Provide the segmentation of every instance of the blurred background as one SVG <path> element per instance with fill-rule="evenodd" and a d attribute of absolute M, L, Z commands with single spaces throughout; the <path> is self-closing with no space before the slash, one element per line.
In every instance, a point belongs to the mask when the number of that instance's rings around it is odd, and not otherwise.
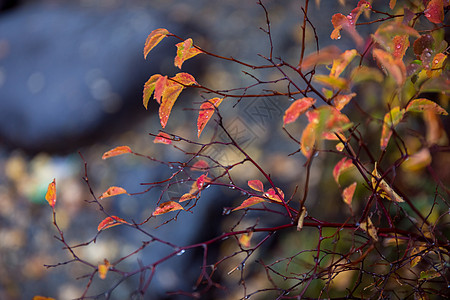
<path fill-rule="evenodd" d="M 104 152 L 117 146 L 127 145 L 137 152 L 155 157 L 160 160 L 183 161 L 183 154 L 168 149 L 166 145 L 154 144 L 149 132 L 157 133 L 160 128 L 156 105 L 152 103 L 147 112 L 142 105 L 142 88 L 146 80 L 155 73 L 173 75 L 178 71 L 172 66 L 178 40 L 166 39 L 153 50 L 145 62 L 142 53 L 145 39 L 152 30 L 163 27 L 183 38 L 192 37 L 195 43 L 205 49 L 256 64 L 266 63 L 257 54 L 269 55 L 267 35 L 258 28 L 266 26 L 264 10 L 253 1 L 159 0 L 72 0 L 24 1 L 2 0 L 0 7 L 0 299 L 31 299 L 36 295 L 65 299 L 78 298 L 83 292 L 87 279 L 75 280 L 86 272 L 79 263 L 47 269 L 43 267 L 72 259 L 53 236 L 57 233 L 52 224 L 51 210 L 44 198 L 48 184 L 56 177 L 58 196 L 56 207 L 58 223 L 72 245 L 90 240 L 97 233 L 97 225 L 105 217 L 96 206 L 85 202 L 92 198 L 84 181 L 84 164 L 81 153 L 88 166 L 88 177 L 96 195 L 101 195 L 109 186 L 118 185 L 133 193 L 145 190 L 139 183 L 157 181 L 172 174 L 166 166 L 133 157 L 124 157 L 102 161 L 101 157 Z M 243 133 L 242 143 L 281 184 L 303 185 L 302 158 L 285 156 L 297 150 L 297 144 L 279 150 L 279 143 L 273 143 L 274 137 L 288 138 L 274 129 L 280 127 L 283 114 L 290 100 L 267 98 L 257 104 L 239 103 L 236 109 L 224 109 L 228 127 Z M 210 189 L 203 196 L 194 214 L 182 214 L 177 222 L 172 222 L 156 231 L 158 237 L 183 245 L 204 240 L 221 232 L 223 227 L 215 221 L 225 207 L 235 206 L 239 197 L 230 192 Z M 270 13 L 275 50 L 273 54 L 295 64 L 299 58 L 301 11 L 299 1 L 269 1 L 263 1 Z M 239 65 L 224 63 L 201 55 L 183 64 L 183 70 L 192 74 L 202 84 L 219 90 L 255 83 L 249 76 L 243 76 Z M 79 255 L 96 265 L 107 258 L 111 261 L 128 254 L 138 247 L 146 237 L 119 227 L 104 232 L 94 245 L 76 250 Z M 190 289 L 198 274 L 198 265 L 192 263 L 200 257 L 195 252 L 186 254 L 160 267 L 151 286 L 148 299 L 164 299 L 164 291 L 182 288 Z M 105 200 L 104 204 L 109 212 L 127 218 L 145 219 L 154 210 L 160 190 L 132 197 L 120 196 Z M 202 100 L 198 94 L 185 91 L 181 96 L 172 113 L 167 130 L 185 137 L 195 138 L 195 111 L 183 110 L 198 107 Z M 319 8 L 314 5 L 310 11 L 323 46 L 330 44 L 331 15 L 338 10 L 347 13 L 351 10 L 333 2 Z M 167 253 L 167 248 L 156 245 L 140 253 L 129 265 L 136 265 L 137 258 L 148 264 Z M 136 286 L 136 280 L 125 281 L 115 292 L 113 299 L 126 299 Z M 246 169 L 236 173 L 236 182 L 240 183 L 259 175 L 256 171 Z M 191 184 L 174 186 L 166 194 L 167 199 L 180 197 Z M 96 280 L 93 292 L 101 292 L 114 281 Z M 224 162 L 233 160 L 236 153 L 223 152 L 214 154 Z M 310 32 L 307 37 L 307 53 L 315 49 L 314 36 Z M 320 178 L 320 161 L 310 181 L 314 186 Z M 339 46 L 351 43 L 344 35 Z M 159 224 L 149 223 L 150 231 Z M 231 279 L 238 281 L 238 274 Z"/>

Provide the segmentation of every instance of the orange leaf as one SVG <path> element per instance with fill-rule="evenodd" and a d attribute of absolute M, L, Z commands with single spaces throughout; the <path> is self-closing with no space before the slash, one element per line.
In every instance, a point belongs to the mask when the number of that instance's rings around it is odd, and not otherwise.
<path fill-rule="evenodd" d="M 393 10 L 396 4 L 396 0 L 390 0 L 389 5 L 390 9 Z"/>
<path fill-rule="evenodd" d="M 261 192 L 265 191 L 264 190 L 263 183 L 259 180 L 251 180 L 249 181 L 248 182 L 248 186 L 254 190 Z"/>
<path fill-rule="evenodd" d="M 343 172 L 348 170 L 354 166 L 352 160 L 345 157 L 344 157 L 336 164 L 333 170 L 333 176 L 337 184 L 339 185 L 339 178 L 341 174 Z"/>
<path fill-rule="evenodd" d="M 399 59 L 401 60 L 405 54 L 410 44 L 409 42 L 408 35 L 396 35 L 393 39 L 393 43 L 394 47 L 393 56 L 395 59 Z"/>
<path fill-rule="evenodd" d="M 373 55 L 376 59 L 388 72 L 394 79 L 399 86 L 403 86 L 406 79 L 406 68 L 403 61 L 395 59 L 391 54 L 383 50 L 379 49 L 373 49 Z"/>
<path fill-rule="evenodd" d="M 219 106 L 223 99 L 224 98 L 216 98 L 218 97 L 211 99 L 201 104 L 198 118 L 197 122 L 198 132 L 198 138 L 199 138 L 204 128 L 213 114 L 214 114 L 215 109 Z"/>
<path fill-rule="evenodd" d="M 56 183 L 54 178 L 53 180 L 48 186 L 47 192 L 46 193 L 45 198 L 48 202 L 51 207 L 54 208 L 56 201 Z"/>
<path fill-rule="evenodd" d="M 342 193 L 342 197 L 344 202 L 348 205 L 351 206 L 352 200 L 357 184 L 356 181 L 349 186 L 344 189 Z"/>
<path fill-rule="evenodd" d="M 171 33 L 167 30 L 163 28 L 159 28 L 152 31 L 147 38 L 145 44 L 143 54 L 144 52 L 144 58 L 146 58 L 149 52 L 164 38 Z"/>
<path fill-rule="evenodd" d="M 120 187 L 113 186 L 109 188 L 108 189 L 108 190 L 103 193 L 99 198 L 100 199 L 101 199 L 117 195 L 122 194 L 127 194 L 127 191 L 124 189 Z"/>
<path fill-rule="evenodd" d="M 189 193 L 185 193 L 181 198 L 180 196 L 179 202 L 181 202 L 188 201 L 188 200 L 196 198 L 197 197 Z"/>
<path fill-rule="evenodd" d="M 195 84 L 196 82 L 193 76 L 187 73 L 178 73 L 167 82 L 162 93 L 161 100 L 161 104 L 159 110 L 159 116 L 162 127 L 165 128 L 173 106 L 181 92 L 186 86 Z"/>
<path fill-rule="evenodd" d="M 175 66 L 181 69 L 183 62 L 203 52 L 197 48 L 193 47 L 193 42 L 191 38 L 189 38 L 183 42 L 176 44 L 177 50 L 177 55 L 174 62 Z"/>
<path fill-rule="evenodd" d="M 99 231 L 112 227 L 123 224 L 129 224 L 125 220 L 119 217 L 115 216 L 111 216 L 106 218 L 99 224 L 97 229 Z"/>
<path fill-rule="evenodd" d="M 98 267 L 98 272 L 99 276 L 101 279 L 105 279 L 110 266 L 110 264 L 108 260 L 106 259 L 104 259 L 104 264 L 99 264 Z"/>
<path fill-rule="evenodd" d="M 305 157 L 309 158 L 313 151 L 316 139 L 316 137 L 315 124 L 310 122 L 304 129 L 302 133 L 301 140 L 301 151 L 305 156 Z"/>
<path fill-rule="evenodd" d="M 233 209 L 232 211 L 234 211 L 246 208 L 262 202 L 267 202 L 267 201 L 261 198 L 257 197 L 252 197 L 243 201 L 241 205 Z"/>
<path fill-rule="evenodd" d="M 447 111 L 440 106 L 436 103 L 430 100 L 423 98 L 419 98 L 421 99 L 416 99 L 410 102 L 408 106 L 406 107 L 406 111 L 411 112 L 416 112 L 431 111 L 435 113 L 436 114 L 448 115 Z"/>
<path fill-rule="evenodd" d="M 156 82 L 163 76 L 159 74 L 154 74 L 156 75 L 151 76 L 149 80 L 145 83 L 143 93 L 143 104 L 146 109 L 148 109 L 148 103 L 151 96 L 155 89 Z"/>
<path fill-rule="evenodd" d="M 208 169 L 209 169 L 209 164 L 204 160 L 198 160 L 191 168 L 192 171 L 204 171 Z"/>
<path fill-rule="evenodd" d="M 440 118 L 434 112 L 430 111 L 424 111 L 423 117 L 426 127 L 426 140 L 429 145 L 437 144 L 442 145 L 446 144 L 446 132 L 443 124 Z"/>
<path fill-rule="evenodd" d="M 426 73 L 429 78 L 435 78 L 440 76 L 441 75 L 443 66 L 445 61 L 447 57 L 448 56 L 443 53 L 440 53 L 436 54 L 432 61 L 432 65 L 430 70 L 426 70 Z"/>
<path fill-rule="evenodd" d="M 392 128 L 394 128 L 402 119 L 404 115 L 405 111 L 405 109 L 401 109 L 397 106 L 393 108 L 385 115 L 383 123 L 382 132 L 380 143 L 381 150 L 384 150 L 386 148 L 392 134 Z"/>
<path fill-rule="evenodd" d="M 120 155 L 127 153 L 132 153 L 132 150 L 127 146 L 120 146 L 108 151 L 103 154 L 102 159 L 106 159 L 112 157 Z"/>
<path fill-rule="evenodd" d="M 37 295 L 35 296 L 34 296 L 32 300 L 55 300 L 54 298 L 42 296 Z"/>
<path fill-rule="evenodd" d="M 274 201 L 278 202 L 282 202 L 284 199 L 284 194 L 282 190 L 277 187 L 278 195 L 273 188 L 270 188 L 265 194 L 264 192 L 264 196 Z M 281 199 L 280 197 L 281 195 Z"/>
<path fill-rule="evenodd" d="M 250 232 L 242 234 L 239 239 L 239 243 L 240 243 L 242 247 L 247 248 L 249 248 L 251 244 L 250 242 L 253 234 L 253 231 L 250 231 Z"/>
<path fill-rule="evenodd" d="M 354 96 L 356 96 L 356 93 L 350 93 L 352 94 L 342 95 L 337 95 L 333 100 L 335 108 L 340 111 L 347 105 Z"/>
<path fill-rule="evenodd" d="M 430 0 L 427 5 L 427 7 L 424 12 L 426 17 L 429 21 L 433 23 L 438 24 L 442 23 L 444 19 L 444 5 L 443 0 Z"/>
<path fill-rule="evenodd" d="M 325 47 L 318 52 L 316 52 L 307 56 L 303 61 L 301 67 L 303 69 L 307 69 L 314 66 L 319 64 L 323 64 L 327 65 L 332 63 L 334 59 L 338 58 L 341 53 L 341 51 L 337 46 L 334 45 Z"/>
<path fill-rule="evenodd" d="M 171 136 L 163 132 L 160 132 L 155 138 L 153 142 L 156 143 L 168 144 L 168 145 L 172 144 Z"/>
<path fill-rule="evenodd" d="M 161 203 L 152 214 L 154 216 L 164 214 L 173 211 L 180 210 L 184 210 L 184 209 L 179 203 L 172 201 L 166 201 L 168 202 Z"/>
<path fill-rule="evenodd" d="M 307 110 L 314 104 L 316 100 L 312 98 L 308 97 L 304 97 L 304 98 L 294 101 L 286 111 L 285 111 L 283 119 L 283 125 L 285 125 L 293 122 L 302 114 Z"/>

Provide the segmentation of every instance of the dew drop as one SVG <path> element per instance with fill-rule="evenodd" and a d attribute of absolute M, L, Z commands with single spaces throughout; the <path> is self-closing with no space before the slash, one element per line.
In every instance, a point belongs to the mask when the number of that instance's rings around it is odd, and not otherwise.
<path fill-rule="evenodd" d="M 401 45 L 399 44 L 395 46 L 397 47 L 395 48 L 400 49 L 401 47 Z"/>
<path fill-rule="evenodd" d="M 337 39 L 340 40 L 341 38 L 341 36 L 338 36 Z"/>
<path fill-rule="evenodd" d="M 223 208 L 222 216 L 223 215 L 229 215 L 231 213 L 231 209 L 227 208 Z"/>
<path fill-rule="evenodd" d="M 179 256 L 183 255 L 186 251 L 184 249 L 182 250 L 181 250 L 175 255 Z"/>
<path fill-rule="evenodd" d="M 182 139 L 178 136 L 174 136 L 173 139 L 175 141 L 179 141 Z"/>

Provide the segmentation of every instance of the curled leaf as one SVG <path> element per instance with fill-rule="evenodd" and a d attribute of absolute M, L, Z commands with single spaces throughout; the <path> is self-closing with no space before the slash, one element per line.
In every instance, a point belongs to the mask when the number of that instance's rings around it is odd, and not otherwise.
<path fill-rule="evenodd" d="M 187 60 L 201 53 L 204 53 L 200 49 L 193 47 L 193 42 L 191 38 L 190 38 L 181 43 L 176 44 L 177 50 L 177 55 L 174 62 L 175 66 L 181 69 L 182 64 Z"/>
<path fill-rule="evenodd" d="M 179 210 L 184 210 L 184 209 L 179 203 L 172 201 L 166 201 L 168 202 L 161 203 L 152 214 L 154 216 L 163 214 L 174 211 Z"/>
<path fill-rule="evenodd" d="M 56 201 L 56 182 L 54 178 L 53 180 L 48 186 L 47 192 L 46 193 L 45 198 L 51 207 L 54 208 Z"/>
<path fill-rule="evenodd" d="M 401 108 L 397 106 L 393 108 L 387 113 L 385 115 L 383 122 L 382 132 L 380 142 L 380 147 L 382 151 L 386 148 L 392 134 L 392 130 L 403 118 L 405 111 L 405 109 L 399 109 Z"/>
<path fill-rule="evenodd" d="M 148 36 L 146 40 L 143 53 L 144 53 L 144 58 L 146 58 L 149 52 L 164 38 L 171 33 L 168 30 L 163 28 L 159 28 L 152 31 Z"/>
<path fill-rule="evenodd" d="M 143 93 L 143 104 L 146 109 L 148 109 L 148 104 L 149 100 L 155 89 L 156 83 L 162 76 L 163 75 L 158 74 L 154 74 L 156 75 L 151 76 L 149 80 L 145 83 Z"/>
<path fill-rule="evenodd" d="M 128 153 L 132 153 L 132 150 L 127 146 L 119 146 L 115 148 L 108 151 L 103 154 L 102 158 L 103 160 L 108 158 L 124 154 Z"/>
<path fill-rule="evenodd" d="M 333 176 L 337 184 L 339 185 L 339 178 L 341 174 L 342 173 L 350 169 L 354 166 L 352 160 L 345 157 L 344 157 L 336 164 L 333 170 Z"/>
<path fill-rule="evenodd" d="M 369 216 L 367 219 L 367 220 L 360 223 L 359 227 L 363 230 L 368 233 L 371 238 L 376 241 L 378 241 L 377 230 L 375 226 L 373 224 Z"/>
<path fill-rule="evenodd" d="M 110 197 L 121 194 L 127 194 L 127 191 L 124 189 L 120 187 L 114 186 L 110 187 L 109 186 L 108 190 L 103 193 L 99 198 L 99 199 L 103 199 L 109 197 Z"/>
<path fill-rule="evenodd" d="M 314 123 L 310 122 L 303 130 L 300 142 L 301 142 L 301 151 L 305 157 L 309 158 L 313 152 L 316 139 L 316 127 Z"/>
<path fill-rule="evenodd" d="M 198 132 L 198 138 L 199 138 L 204 128 L 214 113 L 215 109 L 219 106 L 223 99 L 224 98 L 216 98 L 218 97 L 211 99 L 206 102 L 202 103 L 200 107 L 200 110 L 197 122 Z"/>
<path fill-rule="evenodd" d="M 243 201 L 241 205 L 233 209 L 232 211 L 234 211 L 246 208 L 262 202 L 266 202 L 267 201 L 262 198 L 258 197 L 252 197 Z"/>
<path fill-rule="evenodd" d="M 160 132 L 155 138 L 153 142 L 155 143 L 168 144 L 168 145 L 172 144 L 172 140 L 170 136 L 166 133 L 162 132 Z"/>
<path fill-rule="evenodd" d="M 406 108 L 407 113 L 408 112 L 419 112 L 430 111 L 436 113 L 434 114 L 448 115 L 447 111 L 440 106 L 436 103 L 430 100 L 424 98 L 420 98 L 414 100 L 410 102 Z"/>
<path fill-rule="evenodd" d="M 121 218 L 116 216 L 112 216 L 104 219 L 98 226 L 98 231 L 104 230 L 108 228 L 123 224 L 130 224 Z"/>
<path fill-rule="evenodd" d="M 404 202 L 404 201 L 401 196 L 396 193 L 384 179 L 381 179 L 381 177 L 377 170 L 377 166 L 375 162 L 375 166 L 374 169 L 372 173 L 372 187 L 374 188 L 378 185 L 377 191 L 381 197 L 386 199 L 390 201 L 399 202 Z"/>
<path fill-rule="evenodd" d="M 276 190 L 278 191 L 276 191 L 272 188 L 270 188 L 265 194 L 264 192 L 264 196 L 276 202 L 283 202 L 284 200 L 284 193 L 281 189 L 277 187 Z"/>
<path fill-rule="evenodd" d="M 248 182 L 248 186 L 254 190 L 261 192 L 265 191 L 264 190 L 263 183 L 259 180 L 251 180 L 249 181 Z"/>
<path fill-rule="evenodd" d="M 303 227 L 304 220 L 307 215 L 307 211 L 305 206 L 303 206 L 300 213 L 297 224 L 297 231 L 301 231 Z"/>
<path fill-rule="evenodd" d="M 312 98 L 308 97 L 304 97 L 293 102 L 287 110 L 285 111 L 283 119 L 283 125 L 285 125 L 293 122 L 302 114 L 307 110 L 314 104 L 316 100 Z"/>
<path fill-rule="evenodd" d="M 196 196 L 192 194 L 188 193 L 184 193 L 182 197 L 180 197 L 179 202 L 182 202 L 190 200 L 196 198 Z"/>

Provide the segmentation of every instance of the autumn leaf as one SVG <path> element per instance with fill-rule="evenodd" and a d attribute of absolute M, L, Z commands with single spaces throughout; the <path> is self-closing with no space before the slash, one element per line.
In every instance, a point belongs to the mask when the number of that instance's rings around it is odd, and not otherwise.
<path fill-rule="evenodd" d="M 356 27 L 356 23 L 360 15 L 365 11 L 371 8 L 370 2 L 366 1 L 359 1 L 357 7 L 351 11 L 349 15 L 345 16 L 339 13 L 332 16 L 332 22 L 334 29 L 331 35 L 331 39 L 340 39 L 341 37 L 340 31 L 343 30 L 347 31 L 356 43 L 359 46 L 363 44 L 363 40 L 357 32 L 355 28 Z"/>
<path fill-rule="evenodd" d="M 156 82 L 163 76 L 159 74 L 154 74 L 156 75 L 151 76 L 149 80 L 145 83 L 143 93 L 143 104 L 146 109 L 148 109 L 148 104 L 149 100 L 155 89 Z"/>
<path fill-rule="evenodd" d="M 211 179 L 207 177 L 207 174 L 204 174 L 200 176 L 196 181 L 196 183 L 198 190 L 202 190 L 205 184 L 211 182 Z"/>
<path fill-rule="evenodd" d="M 179 210 L 184 210 L 184 209 L 179 203 L 172 201 L 166 201 L 168 202 L 161 203 L 152 214 L 154 216 L 163 214 L 174 211 Z"/>
<path fill-rule="evenodd" d="M 390 9 L 393 10 L 396 4 L 396 0 L 390 0 L 389 5 Z"/>
<path fill-rule="evenodd" d="M 401 166 L 406 169 L 412 171 L 417 171 L 431 164 L 432 159 L 428 148 L 424 148 L 419 151 L 413 154 L 409 157 L 406 160 Z"/>
<path fill-rule="evenodd" d="M 420 98 L 414 100 L 410 102 L 406 108 L 407 113 L 408 112 L 418 112 L 431 111 L 435 113 L 435 114 L 448 115 L 447 111 L 440 106 L 436 103 L 430 100 L 424 98 Z"/>
<path fill-rule="evenodd" d="M 108 158 L 124 154 L 129 153 L 133 153 L 131 149 L 127 146 L 119 146 L 104 153 L 102 157 L 103 160 Z"/>
<path fill-rule="evenodd" d="M 424 12 L 425 16 L 429 21 L 433 23 L 438 24 L 442 23 L 444 19 L 444 1 L 442 0 L 430 0 L 428 3 L 426 8 Z"/>
<path fill-rule="evenodd" d="M 245 248 L 249 248 L 251 244 L 251 240 L 253 233 L 253 231 L 251 231 L 246 233 L 245 233 L 240 236 L 239 241 L 240 245 Z"/>
<path fill-rule="evenodd" d="M 110 197 L 121 194 L 127 194 L 127 191 L 124 189 L 120 187 L 114 186 L 110 187 L 109 186 L 108 190 L 103 193 L 99 198 L 99 199 L 103 199 L 109 197 Z"/>
<path fill-rule="evenodd" d="M 333 100 L 334 106 L 338 111 L 340 111 L 349 103 L 352 98 L 356 96 L 356 93 L 350 93 L 352 94 L 341 95 L 341 94 L 336 96 Z"/>
<path fill-rule="evenodd" d="M 397 59 L 402 60 L 410 44 L 409 42 L 408 35 L 396 35 L 393 39 L 393 43 L 394 47 L 393 54 L 394 59 Z"/>
<path fill-rule="evenodd" d="M 380 70 L 376 69 L 377 68 L 372 68 L 365 66 L 360 66 L 353 69 L 350 75 L 351 81 L 354 85 L 355 84 L 366 81 L 373 81 L 381 83 L 384 79 L 384 77 Z"/>
<path fill-rule="evenodd" d="M 194 171 L 204 171 L 208 169 L 209 169 L 209 164 L 204 160 L 198 160 L 198 161 L 194 163 L 195 164 L 191 166 L 191 170 Z"/>
<path fill-rule="evenodd" d="M 281 189 L 277 187 L 277 192 L 272 188 L 270 188 L 265 194 L 264 192 L 264 196 L 276 202 L 283 202 L 284 200 L 284 193 Z M 277 193 L 278 191 L 278 195 Z"/>
<path fill-rule="evenodd" d="M 333 77 L 339 77 L 340 75 L 345 69 L 348 65 L 358 54 L 357 50 L 353 49 L 351 50 L 347 50 L 343 53 L 341 54 L 339 58 L 333 60 L 332 69 L 331 67 L 330 76 Z"/>
<path fill-rule="evenodd" d="M 301 231 L 303 227 L 304 223 L 304 220 L 307 215 L 307 211 L 305 206 L 303 206 L 301 210 L 300 214 L 298 218 L 297 225 L 296 229 L 298 230 L 296 231 Z"/>
<path fill-rule="evenodd" d="M 283 119 L 283 126 L 290 123 L 294 122 L 298 117 L 309 109 L 316 101 L 315 99 L 308 97 L 304 97 L 293 102 L 287 110 L 285 111 Z"/>
<path fill-rule="evenodd" d="M 251 180 L 249 181 L 248 182 L 248 186 L 254 190 L 261 192 L 265 191 L 264 190 L 263 183 L 259 180 Z"/>
<path fill-rule="evenodd" d="M 53 180 L 48 186 L 47 192 L 46 193 L 45 198 L 51 207 L 54 208 L 56 201 L 56 182 L 54 178 Z"/>
<path fill-rule="evenodd" d="M 357 185 L 356 181 L 349 186 L 344 189 L 342 193 L 342 197 L 344 202 L 348 205 L 351 206 L 352 201 L 353 197 Z"/>
<path fill-rule="evenodd" d="M 168 77 L 166 76 L 160 76 L 155 83 L 154 99 L 156 100 L 158 104 L 162 104 L 161 103 L 162 96 L 165 90 L 168 85 Z M 170 84 L 172 84 L 171 82 Z"/>
<path fill-rule="evenodd" d="M 445 145 L 447 140 L 446 132 L 443 124 L 441 119 L 434 112 L 430 111 L 424 111 L 423 116 L 426 128 L 426 140 L 428 145 L 438 144 L 439 145 Z"/>
<path fill-rule="evenodd" d="M 301 146 L 301 151 L 304 156 L 308 158 L 310 157 L 314 149 L 316 138 L 315 124 L 310 122 L 303 130 L 300 142 Z"/>
<path fill-rule="evenodd" d="M 204 128 L 214 113 L 215 109 L 219 106 L 223 99 L 224 98 L 216 98 L 218 97 L 211 99 L 201 104 L 198 118 L 197 122 L 198 134 L 198 138 L 199 138 Z"/>
<path fill-rule="evenodd" d="M 443 53 L 440 53 L 436 54 L 432 61 L 431 69 L 430 70 L 426 70 L 426 73 L 429 78 L 435 78 L 440 76 L 441 75 L 443 66 L 445 61 L 447 57 L 448 56 Z"/>
<path fill-rule="evenodd" d="M 398 202 L 399 203 L 404 202 L 404 201 L 401 196 L 398 195 L 383 178 L 382 180 L 381 177 L 377 170 L 377 165 L 375 162 L 375 166 L 374 169 L 372 173 L 372 187 L 374 188 L 378 185 L 377 191 L 381 197 L 386 199 L 390 201 Z"/>
<path fill-rule="evenodd" d="M 332 63 L 334 59 L 338 58 L 341 54 L 341 51 L 337 46 L 333 45 L 332 46 L 328 46 L 323 48 L 318 51 L 311 54 L 304 58 L 301 65 L 301 69 L 307 69 L 316 65 L 323 65 L 321 64 L 327 65 Z"/>
<path fill-rule="evenodd" d="M 36 296 L 33 297 L 32 300 L 55 300 L 54 298 L 50 297 L 48 297 L 36 295 Z"/>
<path fill-rule="evenodd" d="M 104 259 L 104 263 L 98 265 L 98 272 L 99 276 L 101 279 L 105 279 L 110 266 L 110 264 L 108 260 L 106 259 Z"/>
<path fill-rule="evenodd" d="M 422 259 L 422 255 L 419 255 L 419 253 L 427 249 L 425 245 L 421 245 L 411 249 L 410 254 L 411 259 L 410 266 L 413 267 L 417 265 L 421 260 Z"/>
<path fill-rule="evenodd" d="M 428 269 L 430 270 L 422 271 L 420 272 L 420 276 L 419 280 L 428 280 L 439 277 L 442 275 L 440 273 L 433 269 Z"/>
<path fill-rule="evenodd" d="M 395 59 L 393 55 L 383 50 L 379 49 L 373 49 L 373 55 L 375 58 L 383 67 L 395 80 L 398 86 L 403 86 L 406 79 L 406 68 L 402 60 Z"/>
<path fill-rule="evenodd" d="M 152 31 L 148 36 L 146 40 L 143 53 L 144 53 L 145 60 L 147 56 L 150 51 L 164 38 L 171 33 L 168 30 L 163 28 L 159 28 Z"/>
<path fill-rule="evenodd" d="M 181 196 L 183 197 L 180 197 L 179 202 L 182 202 L 190 200 L 196 198 L 196 196 L 192 194 L 188 193 L 186 193 Z"/>
<path fill-rule="evenodd" d="M 162 132 L 160 132 L 155 138 L 153 142 L 155 143 L 168 144 L 168 145 L 172 144 L 172 141 L 171 136 L 166 133 Z"/>
<path fill-rule="evenodd" d="M 336 164 L 333 170 L 333 176 L 337 184 L 339 185 L 339 178 L 341 174 L 342 173 L 354 167 L 353 161 L 344 157 Z"/>
<path fill-rule="evenodd" d="M 112 216 L 104 219 L 98 226 L 98 231 L 104 230 L 108 228 L 123 224 L 130 224 L 121 218 L 116 216 Z"/>
<path fill-rule="evenodd" d="M 193 76 L 187 73 L 178 73 L 173 77 L 168 80 L 161 95 L 161 104 L 159 110 L 159 116 L 162 128 L 165 128 L 173 106 L 178 97 L 183 89 L 187 86 L 195 84 L 196 82 Z"/>
<path fill-rule="evenodd" d="M 421 58 L 420 57 L 424 51 L 429 51 L 433 49 L 434 49 L 435 40 L 434 39 L 432 35 L 428 34 L 423 34 L 416 39 L 413 44 L 413 51 L 417 58 Z"/>
<path fill-rule="evenodd" d="M 233 209 L 232 211 L 234 211 L 246 208 L 262 202 L 268 202 L 262 198 L 258 197 L 252 197 L 243 201 L 241 205 Z"/>
<path fill-rule="evenodd" d="M 187 60 L 201 53 L 204 53 L 200 49 L 193 47 L 193 42 L 191 38 L 189 38 L 183 42 L 176 44 L 177 50 L 177 55 L 174 62 L 175 66 L 181 69 L 182 64 Z"/>
<path fill-rule="evenodd" d="M 375 226 L 373 224 L 369 216 L 367 219 L 367 220 L 360 223 L 359 227 L 363 230 L 368 233 L 371 238 L 376 241 L 378 241 L 377 230 Z"/>
<path fill-rule="evenodd" d="M 399 109 L 401 108 L 397 106 L 393 108 L 389 111 L 389 112 L 385 114 L 383 124 L 381 137 L 380 142 L 380 147 L 382 151 L 386 148 L 392 134 L 392 130 L 403 118 L 405 111 L 405 109 Z"/>
<path fill-rule="evenodd" d="M 318 74 L 314 76 L 313 80 L 322 84 L 329 87 L 341 90 L 347 90 L 349 87 L 349 81 L 343 78 L 330 76 L 326 75 Z"/>

